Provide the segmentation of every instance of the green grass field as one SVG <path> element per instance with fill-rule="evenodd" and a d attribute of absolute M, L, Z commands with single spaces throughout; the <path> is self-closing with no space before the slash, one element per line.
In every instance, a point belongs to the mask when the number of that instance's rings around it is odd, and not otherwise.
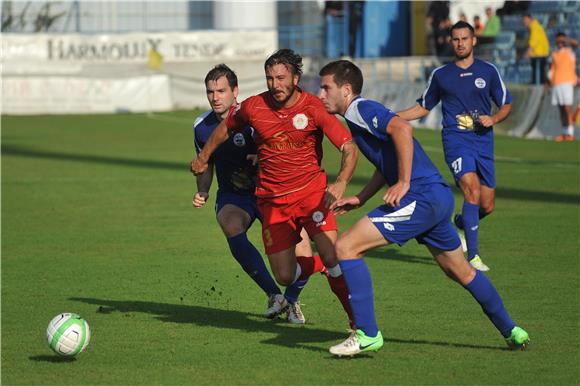
<path fill-rule="evenodd" d="M 332 358 L 326 349 L 347 337 L 345 316 L 323 277 L 313 277 L 301 296 L 307 325 L 294 327 L 281 320 L 273 322 L 261 317 L 267 299 L 234 262 L 214 217 L 213 203 L 198 211 L 190 207 L 195 182 L 187 169 L 192 155 L 191 111 L 150 116 L 137 114 L 125 115 L 2 117 L 2 173 L 1 380 L 3 385 L 134 385 L 138 384 L 275 385 L 492 384 L 576 385 L 580 382 L 579 265 L 580 145 L 496 137 L 498 191 L 495 213 L 481 223 L 480 246 L 485 262 L 493 267 L 488 276 L 498 289 L 514 320 L 529 331 L 533 343 L 527 352 L 511 352 L 468 293 L 442 275 L 425 248 L 415 243 L 372 251 L 366 257 L 373 278 L 378 321 L 386 342 L 381 352 L 349 360 Z M 44 333 L 52 317 L 64 311 L 79 313 L 89 321 L 93 338 L 86 352 L 71 360 L 62 360 L 49 350 Z M 443 163 L 439 133 L 417 129 L 416 135 L 449 181 L 451 175 Z M 373 172 L 368 163 L 362 159 L 348 191 L 356 194 Z M 324 163 L 329 174 L 335 174 L 339 164 L 338 152 L 327 146 Z M 339 218 L 339 228 L 344 231 L 366 212 L 362 209 Z M 256 223 L 249 235 L 262 252 L 259 227 Z M 369 210 L 381 202 L 378 194 L 364 209 Z"/>

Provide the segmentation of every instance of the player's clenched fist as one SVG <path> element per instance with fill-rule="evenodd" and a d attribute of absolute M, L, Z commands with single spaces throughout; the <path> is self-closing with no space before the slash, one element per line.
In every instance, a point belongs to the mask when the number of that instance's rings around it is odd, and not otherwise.
<path fill-rule="evenodd" d="M 193 207 L 197 208 L 201 208 L 207 201 L 210 195 L 206 192 L 197 192 L 194 196 L 192 200 L 192 203 Z"/>
<path fill-rule="evenodd" d="M 202 161 L 198 156 L 197 158 L 193 159 L 191 163 L 191 171 L 194 175 L 198 175 L 202 174 L 207 170 L 208 166 L 207 162 Z"/>

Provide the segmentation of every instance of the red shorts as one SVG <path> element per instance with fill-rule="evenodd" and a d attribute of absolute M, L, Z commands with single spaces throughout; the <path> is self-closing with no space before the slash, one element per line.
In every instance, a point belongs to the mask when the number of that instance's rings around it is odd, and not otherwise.
<path fill-rule="evenodd" d="M 305 228 L 310 237 L 322 232 L 338 230 L 334 213 L 324 206 L 324 199 L 325 189 L 319 190 L 305 189 L 300 191 L 279 197 L 269 198 L 258 198 L 258 208 L 262 215 L 262 234 L 265 250 L 268 255 L 293 247 L 301 240 L 300 231 Z"/>

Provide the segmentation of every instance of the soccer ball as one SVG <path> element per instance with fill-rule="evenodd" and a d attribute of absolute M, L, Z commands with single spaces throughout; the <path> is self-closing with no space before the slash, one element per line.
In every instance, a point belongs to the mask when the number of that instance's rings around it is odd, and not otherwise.
<path fill-rule="evenodd" d="M 54 317 L 50 322 L 47 329 L 47 337 L 50 348 L 56 353 L 62 356 L 73 356 L 83 351 L 89 343 L 90 339 L 90 330 L 87 321 L 77 314 L 71 313 L 63 313 Z"/>

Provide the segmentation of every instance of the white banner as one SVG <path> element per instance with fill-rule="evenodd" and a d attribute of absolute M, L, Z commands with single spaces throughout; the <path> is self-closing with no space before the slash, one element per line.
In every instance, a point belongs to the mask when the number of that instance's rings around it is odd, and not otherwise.
<path fill-rule="evenodd" d="M 10 77 L 2 79 L 2 114 L 61 114 L 167 111 L 171 110 L 173 106 L 170 94 L 168 75 L 156 75 L 116 79 L 65 77 L 52 76 L 48 77 Z"/>
<path fill-rule="evenodd" d="M 225 61 L 229 60 L 254 59 L 263 60 L 277 49 L 277 30 L 266 31 L 205 31 L 182 33 L 135 33 L 102 35 L 58 34 L 2 34 L 2 47 L 1 58 L 4 65 L 11 69 L 17 66 L 45 65 L 112 64 L 122 63 L 126 64 L 147 63 L 150 51 L 155 50 L 162 55 L 164 62 L 189 62 L 199 60 Z"/>

